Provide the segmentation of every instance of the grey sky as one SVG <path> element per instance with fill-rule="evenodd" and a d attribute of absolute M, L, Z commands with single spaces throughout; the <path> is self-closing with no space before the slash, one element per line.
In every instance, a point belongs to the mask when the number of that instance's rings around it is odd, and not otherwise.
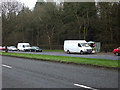
<path fill-rule="evenodd" d="M 30 9 L 34 9 L 33 8 L 35 5 L 37 1 L 38 0 L 17 0 L 25 4 L 25 6 L 29 7 Z"/>
<path fill-rule="evenodd" d="M 72 2 L 92 2 L 96 1 L 103 2 L 118 2 L 120 0 L 44 0 L 45 1 L 51 2 L 55 1 L 59 1 Z M 39 2 L 43 0 L 18 0 L 16 1 L 19 1 L 25 4 L 26 7 L 27 5 L 30 9 L 34 9 L 33 8 L 35 5 L 37 1 L 39 1 Z"/>

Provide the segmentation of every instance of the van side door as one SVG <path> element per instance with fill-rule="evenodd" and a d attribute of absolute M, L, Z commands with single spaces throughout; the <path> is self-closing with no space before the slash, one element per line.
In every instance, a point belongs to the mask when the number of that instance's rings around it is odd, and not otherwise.
<path fill-rule="evenodd" d="M 80 43 L 78 43 L 78 47 L 77 52 L 79 53 L 80 52 L 82 47 Z"/>

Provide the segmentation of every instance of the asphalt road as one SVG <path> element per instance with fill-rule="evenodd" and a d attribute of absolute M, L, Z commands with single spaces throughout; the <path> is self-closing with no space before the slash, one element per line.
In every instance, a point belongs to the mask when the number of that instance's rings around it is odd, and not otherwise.
<path fill-rule="evenodd" d="M 82 56 L 81 54 L 68 54 L 63 52 L 45 52 L 43 51 L 43 52 L 20 52 L 20 51 L 12 51 L 12 52 L 15 52 L 15 53 L 32 53 L 32 54 L 41 54 L 41 55 L 57 55 L 57 56 L 69 56 L 69 57 L 99 58 L 99 59 L 111 59 L 111 60 L 120 60 L 120 56 L 116 56 L 114 54 L 107 54 L 107 53 L 106 54 L 99 54 L 99 53 L 98 54 L 83 54 Z M 11 52 L 11 51 L 10 51 Z"/>
<path fill-rule="evenodd" d="M 3 84 L 3 88 L 87 88 L 91 89 L 106 88 L 118 88 L 118 71 L 116 70 L 100 68 L 98 68 L 87 66 L 76 65 L 68 64 L 64 64 L 52 62 L 46 61 L 39 61 L 26 59 L 11 57 L 6 56 L 2 56 L 2 75 L 3 79 L 2 80 Z"/>

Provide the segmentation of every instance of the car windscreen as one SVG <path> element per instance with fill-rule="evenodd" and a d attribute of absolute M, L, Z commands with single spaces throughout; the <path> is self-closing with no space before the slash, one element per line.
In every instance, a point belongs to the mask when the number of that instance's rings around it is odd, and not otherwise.
<path fill-rule="evenodd" d="M 84 47 L 89 47 L 88 43 L 81 43 L 81 46 Z"/>

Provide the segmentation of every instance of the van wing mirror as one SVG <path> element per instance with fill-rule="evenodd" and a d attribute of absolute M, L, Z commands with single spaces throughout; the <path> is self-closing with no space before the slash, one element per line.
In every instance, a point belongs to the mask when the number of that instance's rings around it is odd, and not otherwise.
<path fill-rule="evenodd" d="M 78 47 L 82 47 L 81 46 L 78 42 Z"/>

